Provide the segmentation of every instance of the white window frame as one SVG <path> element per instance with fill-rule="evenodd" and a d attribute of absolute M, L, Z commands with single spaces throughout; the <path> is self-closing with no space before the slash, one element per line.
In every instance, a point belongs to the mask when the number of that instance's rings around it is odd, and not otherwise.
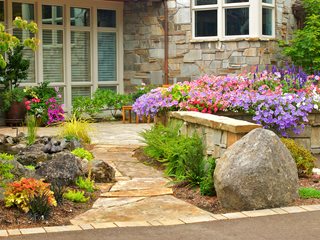
<path fill-rule="evenodd" d="M 64 88 L 64 101 L 66 110 L 71 109 L 72 104 L 71 100 L 72 96 L 72 87 L 78 87 L 87 86 L 91 88 L 91 93 L 98 89 L 98 86 L 105 86 L 116 87 L 119 93 L 124 93 L 123 72 L 123 57 L 124 53 L 123 46 L 123 2 L 119 1 L 91 0 L 92 1 L 82 0 L 5 0 L 5 23 L 12 32 L 12 2 L 27 3 L 34 4 L 35 17 L 35 21 L 38 25 L 39 31 L 36 36 L 38 39 L 42 39 L 42 29 L 59 30 L 63 30 L 64 36 L 64 82 L 50 83 L 50 86 L 58 86 Z M 116 32 L 117 42 L 117 81 L 103 82 L 98 83 L 98 68 L 97 70 L 98 60 L 97 35 L 100 30 L 97 26 L 97 9 L 104 9 L 116 11 L 116 28 L 101 30 Z M 90 71 L 91 77 L 91 82 L 71 82 L 71 30 L 82 31 L 90 31 L 90 55 L 91 67 Z M 62 6 L 64 18 L 63 25 L 42 25 L 42 5 Z M 90 10 L 90 27 L 83 27 L 71 26 L 70 21 L 70 7 L 89 8 Z M 35 83 L 24 83 L 20 86 L 34 86 L 43 81 L 43 58 L 42 60 L 43 47 L 41 43 L 35 54 Z"/>
<path fill-rule="evenodd" d="M 217 0 L 217 4 L 206 5 L 202 5 L 196 6 L 195 3 L 196 0 L 191 0 L 192 4 L 191 8 L 192 14 L 192 39 L 196 41 L 223 41 L 245 39 L 252 38 L 271 39 L 275 38 L 275 0 L 273 0 L 273 4 L 263 3 L 262 4 L 262 0 L 249 0 L 248 2 L 230 3 L 225 3 L 225 0 Z M 245 7 L 249 8 L 249 35 L 236 35 L 228 36 L 224 33 L 226 32 L 225 25 L 226 21 L 225 16 L 226 9 L 244 8 Z M 210 10 L 214 10 L 217 9 L 217 36 L 211 36 L 199 37 L 195 36 L 196 32 L 195 29 L 196 23 L 196 19 L 195 14 L 197 11 Z M 262 8 L 267 8 L 272 9 L 273 13 L 272 14 L 273 19 L 272 20 L 273 23 L 272 28 L 272 35 L 262 35 Z"/>

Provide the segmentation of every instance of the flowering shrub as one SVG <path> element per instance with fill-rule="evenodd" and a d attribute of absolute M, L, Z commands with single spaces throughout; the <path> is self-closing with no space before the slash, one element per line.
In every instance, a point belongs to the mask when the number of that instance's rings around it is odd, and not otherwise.
<path fill-rule="evenodd" d="M 59 92 L 59 88 L 48 88 L 49 82 L 44 82 L 38 86 L 30 88 L 26 88 L 25 91 L 29 100 L 25 101 L 25 105 L 29 115 L 34 115 L 37 119 L 41 119 L 41 122 L 49 125 L 53 123 L 63 121 L 64 119 L 64 112 L 61 104 L 58 103 L 58 100 L 62 98 L 61 94 Z"/>
<path fill-rule="evenodd" d="M 30 202 L 36 197 L 43 196 L 43 195 L 47 196 L 48 206 L 56 206 L 57 204 L 53 193 L 50 189 L 50 184 L 45 183 L 41 180 L 37 180 L 33 178 L 23 178 L 19 181 L 16 181 L 8 184 L 5 194 L 5 199 L 4 199 L 6 207 L 16 206 L 25 212 L 28 212 L 30 209 Z"/>
<path fill-rule="evenodd" d="M 320 103 L 320 88 L 318 87 L 319 75 L 308 76 L 301 70 L 296 70 L 294 66 L 290 67 L 288 66 L 286 70 L 279 70 L 274 67 L 270 70 L 266 69 L 265 71 L 234 76 L 204 76 L 194 81 L 175 84 L 167 89 L 165 88 L 157 88 L 137 99 L 133 106 L 133 110 L 140 116 L 155 116 L 158 112 L 170 110 L 191 111 L 195 111 L 213 114 L 219 111 L 245 112 L 253 115 L 253 120 L 267 128 L 272 129 L 286 136 L 288 130 L 293 130 L 296 134 L 300 133 L 308 119 L 307 116 L 313 109 L 317 110 Z"/>

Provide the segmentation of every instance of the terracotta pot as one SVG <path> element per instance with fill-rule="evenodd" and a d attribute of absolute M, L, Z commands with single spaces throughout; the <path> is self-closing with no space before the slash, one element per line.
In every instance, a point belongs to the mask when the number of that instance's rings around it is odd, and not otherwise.
<path fill-rule="evenodd" d="M 11 105 L 10 109 L 5 113 L 6 118 L 5 122 L 7 126 L 12 126 L 21 125 L 25 120 L 26 113 L 25 100 L 21 101 L 23 102 L 13 102 Z"/>

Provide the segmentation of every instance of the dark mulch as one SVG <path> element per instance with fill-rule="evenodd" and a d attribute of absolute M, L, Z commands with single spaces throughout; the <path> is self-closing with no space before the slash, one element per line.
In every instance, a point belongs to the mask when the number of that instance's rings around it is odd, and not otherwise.
<path fill-rule="evenodd" d="M 226 213 L 231 211 L 223 208 L 220 203 L 216 196 L 202 196 L 198 187 L 191 187 L 183 183 L 173 186 L 173 194 L 175 197 L 185 201 L 207 211 L 217 214 L 220 213 Z M 156 169 L 163 170 L 165 167 L 155 160 L 145 155 L 142 148 L 140 148 L 135 151 L 134 156 L 140 161 L 148 165 L 155 167 Z M 312 187 L 320 190 L 320 183 L 319 179 L 307 178 L 300 178 L 299 183 L 300 187 Z M 300 199 L 300 198 L 291 204 L 291 206 L 305 205 L 320 204 L 320 199 Z"/>
<path fill-rule="evenodd" d="M 90 209 L 95 201 L 98 197 L 100 193 L 96 192 L 90 196 L 92 196 L 90 200 L 86 203 L 75 203 L 65 200 L 64 200 L 63 204 L 53 208 L 53 210 L 49 219 L 44 221 L 36 222 L 33 221 L 28 217 L 29 216 L 18 209 L 14 207 L 6 208 L 4 202 L 0 199 L 0 229 L 28 228 L 37 227 L 53 226 L 64 225 L 69 225 L 71 219 L 80 214 Z"/>

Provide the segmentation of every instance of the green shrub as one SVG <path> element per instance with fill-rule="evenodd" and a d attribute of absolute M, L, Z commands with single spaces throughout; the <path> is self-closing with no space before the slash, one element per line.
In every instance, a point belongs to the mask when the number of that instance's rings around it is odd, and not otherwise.
<path fill-rule="evenodd" d="M 296 163 L 298 171 L 298 174 L 300 177 L 309 176 L 312 174 L 312 170 L 315 166 L 315 163 L 316 159 L 312 154 L 310 151 L 294 142 L 295 141 L 291 139 L 281 138 L 281 140 L 289 150 L 292 156 Z"/>
<path fill-rule="evenodd" d="M 173 177 L 178 181 L 188 181 L 192 185 L 199 185 L 204 175 L 203 165 L 202 164 L 204 156 L 204 147 L 201 138 L 195 134 L 191 137 L 180 135 L 179 132 L 180 126 L 170 123 L 168 127 L 164 127 L 163 125 L 155 125 L 149 130 L 142 132 L 141 135 L 144 139 L 144 141 L 147 145 L 144 149 L 145 154 L 164 164 L 166 168 L 165 171 L 166 175 Z"/>
<path fill-rule="evenodd" d="M 25 168 L 31 170 L 31 171 L 35 171 L 35 166 L 31 165 L 27 165 L 26 167 L 25 165 Z"/>
<path fill-rule="evenodd" d="M 94 182 L 94 181 L 88 178 L 84 178 L 80 177 L 76 180 L 76 185 L 81 189 L 83 189 L 87 191 L 88 192 L 93 192 L 95 191 Z"/>
<path fill-rule="evenodd" d="M 94 157 L 92 153 L 87 150 L 86 150 L 83 148 L 77 148 L 75 149 L 71 152 L 71 153 L 76 156 L 82 159 L 87 159 L 89 161 L 93 160 Z"/>
<path fill-rule="evenodd" d="M 84 192 L 82 191 L 73 190 L 69 190 L 65 193 L 64 193 L 63 197 L 68 200 L 74 202 L 79 203 L 83 203 L 87 202 L 90 198 L 84 196 Z"/>
<path fill-rule="evenodd" d="M 320 190 L 318 190 L 314 188 L 300 188 L 299 191 L 299 195 L 300 197 L 305 199 L 312 198 L 320 198 Z"/>
<path fill-rule="evenodd" d="M 11 161 L 9 160 L 14 160 L 14 155 L 9 154 L 5 153 L 0 153 L 0 160 L 6 160 Z"/>
<path fill-rule="evenodd" d="M 289 56 L 295 64 L 302 67 L 307 71 L 311 73 L 320 69 L 320 6 L 320 0 L 304 0 L 303 3 L 306 10 L 307 16 L 304 28 L 296 31 L 292 40 L 288 43 L 281 43 L 280 45 L 285 47 L 283 51 L 285 55 Z"/>
<path fill-rule="evenodd" d="M 209 196 L 213 196 L 216 195 L 216 191 L 215 191 L 213 175 L 216 165 L 216 160 L 212 158 L 211 158 L 207 160 L 207 168 L 205 165 L 205 175 L 202 179 L 200 183 L 200 191 L 201 195 Z"/>

